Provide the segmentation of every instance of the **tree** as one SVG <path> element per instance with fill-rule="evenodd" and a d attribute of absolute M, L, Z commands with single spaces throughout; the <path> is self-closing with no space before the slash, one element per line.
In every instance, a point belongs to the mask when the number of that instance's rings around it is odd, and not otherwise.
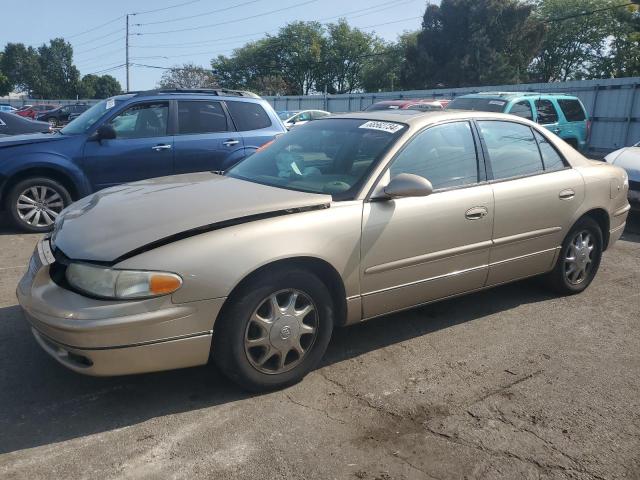
<path fill-rule="evenodd" d="M 488 85 L 500 83 L 517 83 L 526 78 L 527 67 L 537 51 L 544 32 L 543 25 L 532 15 L 533 5 L 519 0 L 442 0 L 441 5 L 429 5 L 424 14 L 422 28 L 418 35 L 415 46 L 408 48 L 406 61 L 401 73 L 401 81 L 406 88 L 426 88 L 440 86 L 458 87 L 476 85 Z"/>
<path fill-rule="evenodd" d="M 2 68 L 2 62 L 3 54 L 4 53 L 0 52 L 0 96 L 8 95 L 12 91 L 13 87 L 8 77 L 3 73 Z"/>
<path fill-rule="evenodd" d="M 613 24 L 611 28 L 614 33 L 608 37 L 605 48 L 608 54 L 595 60 L 592 72 L 598 78 L 640 76 L 640 7 L 636 6 L 615 9 L 612 13 Z"/>
<path fill-rule="evenodd" d="M 39 90 L 39 88 L 45 80 L 42 76 L 40 68 L 39 57 L 37 50 L 32 47 L 27 47 L 21 43 L 10 43 L 6 44 L 0 60 L 0 69 L 8 80 L 12 90 L 26 92 L 31 95 L 35 90 Z"/>
<path fill-rule="evenodd" d="M 364 67 L 361 76 L 361 83 L 364 90 L 368 92 L 388 91 L 392 91 L 400 87 L 399 81 L 405 58 L 406 52 L 409 47 L 414 47 L 417 39 L 418 32 L 409 32 L 400 36 L 398 42 L 394 43 L 381 43 L 374 46 L 373 55 L 369 58 Z"/>
<path fill-rule="evenodd" d="M 540 0 L 537 5 L 536 15 L 547 27 L 540 50 L 533 61 L 530 68 L 533 79 L 541 82 L 562 81 L 592 77 L 592 70 L 599 60 L 606 56 L 609 36 L 618 36 L 615 26 L 615 9 L 610 9 L 617 4 L 621 4 L 620 0 Z"/>
<path fill-rule="evenodd" d="M 101 99 L 110 97 L 122 93 L 122 88 L 119 82 L 113 77 L 109 75 L 98 76 L 93 74 L 89 74 L 84 76 L 80 82 L 78 88 L 78 94 L 80 98 L 93 99 Z"/>
<path fill-rule="evenodd" d="M 176 66 L 164 72 L 158 85 L 161 88 L 214 88 L 219 85 L 212 71 L 196 65 L 193 63 L 188 63 L 181 66 Z"/>
<path fill-rule="evenodd" d="M 376 57 L 385 55 L 384 43 L 373 35 L 351 27 L 342 19 L 337 23 L 327 25 L 327 37 L 324 43 L 321 56 L 322 60 L 323 72 L 319 76 L 317 89 L 326 91 L 330 93 L 348 93 L 362 88 L 362 73 L 366 65 L 376 61 Z"/>
<path fill-rule="evenodd" d="M 57 38 L 50 41 L 48 46 L 44 44 L 38 48 L 38 61 L 43 82 L 32 88 L 34 94 L 47 98 L 74 98 L 77 94 L 77 89 L 80 75 L 78 70 L 73 64 L 73 50 L 71 44 L 61 38 Z"/>

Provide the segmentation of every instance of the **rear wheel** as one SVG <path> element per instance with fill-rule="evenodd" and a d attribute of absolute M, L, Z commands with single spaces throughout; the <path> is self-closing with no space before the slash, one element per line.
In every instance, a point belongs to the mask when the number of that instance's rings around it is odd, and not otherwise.
<path fill-rule="evenodd" d="M 246 389 L 254 391 L 277 389 L 296 383 L 317 365 L 325 352 L 331 336 L 333 324 L 333 302 L 325 284 L 314 275 L 298 269 L 288 268 L 262 274 L 252 280 L 234 296 L 215 325 L 213 349 L 213 357 L 216 363 L 225 374 Z"/>
<path fill-rule="evenodd" d="M 46 232 L 52 229 L 56 218 L 63 209 L 72 202 L 70 194 L 63 185 L 54 180 L 42 177 L 35 177 L 20 181 L 11 188 L 6 198 L 6 207 L 13 222 L 20 230 L 35 233 Z"/>
<path fill-rule="evenodd" d="M 586 217 L 579 220 L 572 228 L 563 242 L 561 251 L 554 270 L 547 275 L 551 288 L 562 294 L 572 294 L 579 293 L 586 289 L 595 277 L 601 261 L 603 241 L 601 228 L 593 219 Z"/>

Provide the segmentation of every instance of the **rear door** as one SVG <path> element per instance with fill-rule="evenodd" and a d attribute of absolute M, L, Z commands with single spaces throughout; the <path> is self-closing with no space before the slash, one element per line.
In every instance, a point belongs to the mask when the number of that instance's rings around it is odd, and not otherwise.
<path fill-rule="evenodd" d="M 282 127 L 274 125 L 273 121 L 259 102 L 226 100 L 226 105 L 231 116 L 232 120 L 244 143 L 244 156 L 248 156 L 264 144 L 274 139 L 277 134 L 283 133 Z M 226 168 L 232 167 L 233 163 L 228 162 Z"/>
<path fill-rule="evenodd" d="M 559 123 L 559 117 L 558 112 L 553 102 L 547 99 L 535 99 L 536 115 L 536 122 L 545 128 L 557 135 L 560 135 L 561 131 Z"/>
<path fill-rule="evenodd" d="M 551 269 L 557 252 L 584 198 L 584 183 L 581 175 L 571 168 L 544 136 L 523 124 L 505 121 L 483 120 L 477 122 L 488 161 L 488 174 L 491 180 L 495 204 L 495 215 L 487 285 L 493 285 L 545 272 Z"/>
<path fill-rule="evenodd" d="M 561 98 L 556 100 L 565 121 L 561 129 L 561 137 L 567 139 L 576 139 L 576 146 L 582 151 L 586 145 L 588 134 L 588 124 L 587 115 L 581 102 L 576 98 Z"/>
<path fill-rule="evenodd" d="M 87 140 L 84 149 L 84 161 L 85 171 L 94 190 L 127 182 L 169 175 L 173 173 L 173 136 L 168 132 L 169 101 L 152 101 L 133 104 L 107 121 L 116 131 L 116 139 L 99 141 Z"/>
<path fill-rule="evenodd" d="M 244 156 L 244 144 L 242 136 L 235 129 L 222 102 L 207 100 L 178 100 L 177 105 L 177 122 L 176 135 L 174 139 L 174 173 L 185 173 L 203 171 L 223 171 L 231 164 L 235 163 Z"/>

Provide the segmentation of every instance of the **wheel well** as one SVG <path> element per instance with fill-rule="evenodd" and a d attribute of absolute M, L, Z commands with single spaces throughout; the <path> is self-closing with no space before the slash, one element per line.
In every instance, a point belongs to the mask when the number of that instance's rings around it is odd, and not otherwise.
<path fill-rule="evenodd" d="M 346 294 L 342 279 L 338 272 L 327 261 L 312 257 L 294 257 L 273 262 L 257 269 L 249 274 L 239 282 L 229 295 L 228 300 L 233 297 L 249 282 L 257 276 L 276 268 L 291 267 L 295 267 L 304 270 L 310 271 L 318 277 L 325 285 L 329 291 L 333 300 L 335 307 L 335 324 L 341 326 L 346 322 L 347 313 Z"/>
<path fill-rule="evenodd" d="M 603 239 L 603 251 L 607 249 L 608 245 L 610 224 L 609 216 L 606 210 L 598 208 L 589 211 L 584 214 L 581 218 L 588 217 L 592 218 L 599 226 L 601 230 Z"/>
<path fill-rule="evenodd" d="M 78 191 L 73 181 L 66 175 L 57 170 L 44 167 L 46 168 L 33 168 L 20 171 L 8 179 L 5 183 L 2 190 L 2 197 L 0 200 L 3 204 L 6 197 L 11 188 L 19 182 L 28 178 L 37 177 L 45 177 L 59 182 L 67 189 L 73 200 L 78 200 Z"/>

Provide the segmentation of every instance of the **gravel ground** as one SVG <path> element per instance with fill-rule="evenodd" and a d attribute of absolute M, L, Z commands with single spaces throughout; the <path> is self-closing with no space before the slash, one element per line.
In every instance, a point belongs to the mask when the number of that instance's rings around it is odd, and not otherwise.
<path fill-rule="evenodd" d="M 561 298 L 547 293 L 539 282 L 530 280 L 391 316 L 336 331 L 323 365 L 299 384 L 284 391 L 255 396 L 240 391 L 211 367 L 118 378 L 89 378 L 67 371 L 42 352 L 30 335 L 15 300 L 14 289 L 38 237 L 0 231 L 0 479 L 98 478 L 325 479 L 454 479 L 467 478 L 640 479 L 640 215 L 635 214 L 622 240 L 606 255 L 596 280 L 583 295 Z"/>

